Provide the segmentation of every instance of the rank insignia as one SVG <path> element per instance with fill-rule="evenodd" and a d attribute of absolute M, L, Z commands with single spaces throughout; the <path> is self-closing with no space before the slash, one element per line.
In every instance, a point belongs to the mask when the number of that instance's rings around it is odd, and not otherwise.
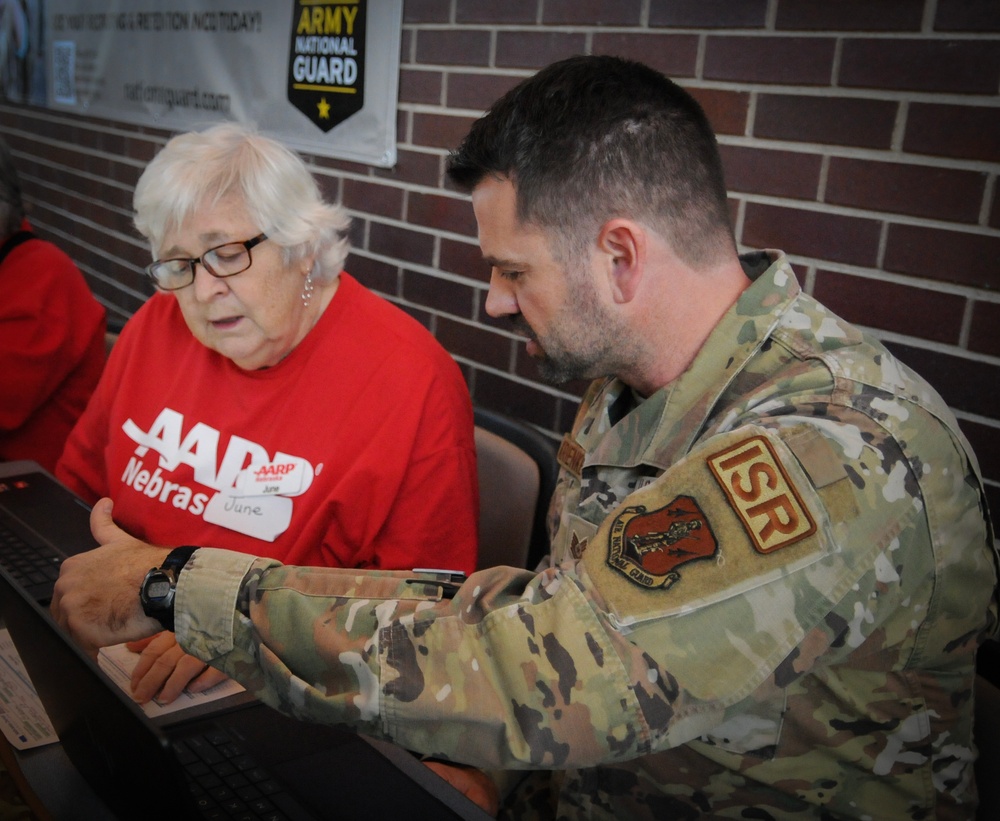
<path fill-rule="evenodd" d="M 651 511 L 641 505 L 628 507 L 614 521 L 611 529 L 608 565 L 624 575 L 635 584 L 648 588 L 668 588 L 680 579 L 679 567 L 687 562 L 714 557 L 717 550 L 717 543 L 708 521 L 694 499 L 688 496 L 679 496 L 664 507 Z"/>

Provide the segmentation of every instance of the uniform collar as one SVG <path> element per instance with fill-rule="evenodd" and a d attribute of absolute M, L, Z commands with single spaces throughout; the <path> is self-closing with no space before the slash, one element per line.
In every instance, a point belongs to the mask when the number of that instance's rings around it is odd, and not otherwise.
<path fill-rule="evenodd" d="M 721 319 L 687 370 L 671 383 L 658 390 L 612 427 L 607 410 L 629 387 L 615 377 L 594 384 L 589 394 L 594 397 L 577 429 L 576 440 L 588 454 L 584 463 L 632 467 L 644 463 L 664 470 L 690 449 L 723 392 L 757 352 L 802 291 L 787 258 L 779 251 L 766 251 L 740 257 L 745 271 L 753 281 Z"/>

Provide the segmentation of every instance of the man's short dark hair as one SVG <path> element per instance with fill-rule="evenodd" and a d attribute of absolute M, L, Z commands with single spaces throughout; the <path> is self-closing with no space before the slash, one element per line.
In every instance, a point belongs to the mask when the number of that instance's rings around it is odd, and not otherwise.
<path fill-rule="evenodd" d="M 690 94 L 655 70 L 640 63 L 610 56 L 577 56 L 550 65 L 505 94 L 472 127 L 466 138 L 449 158 L 447 172 L 453 183 L 469 192 L 487 176 L 508 177 L 516 186 L 518 214 L 522 221 L 553 230 L 568 249 L 589 242 L 602 224 L 615 216 L 640 220 L 664 234 L 680 257 L 693 265 L 706 265 L 735 250 L 722 167 L 715 136 L 703 110 Z"/>

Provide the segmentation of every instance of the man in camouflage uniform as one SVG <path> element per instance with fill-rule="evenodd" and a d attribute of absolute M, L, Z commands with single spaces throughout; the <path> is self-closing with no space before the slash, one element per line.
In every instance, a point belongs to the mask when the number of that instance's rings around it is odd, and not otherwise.
<path fill-rule="evenodd" d="M 295 568 L 209 548 L 195 551 L 180 574 L 175 607 L 176 635 L 186 650 L 229 673 L 276 708 L 308 719 L 349 724 L 427 755 L 495 771 L 529 770 L 508 796 L 501 813 L 510 818 L 973 818 L 972 689 L 976 646 L 996 626 L 995 561 L 975 459 L 940 396 L 882 347 L 805 295 L 780 251 L 736 257 L 714 136 L 690 96 L 646 67 L 609 58 L 576 58 L 551 66 L 509 93 L 476 125 L 449 164 L 453 181 L 471 190 L 484 256 L 493 268 L 487 311 L 514 317 L 545 372 L 555 379 L 596 377 L 559 452 L 562 469 L 551 511 L 552 560 L 537 573 L 499 567 L 478 573 L 456 589 L 443 575 Z M 66 564 L 53 607 L 58 618 L 91 646 L 159 629 L 138 610 L 135 588 L 167 551 L 138 545 L 115 527 L 103 502 L 95 509 L 95 531 L 106 547 Z"/>

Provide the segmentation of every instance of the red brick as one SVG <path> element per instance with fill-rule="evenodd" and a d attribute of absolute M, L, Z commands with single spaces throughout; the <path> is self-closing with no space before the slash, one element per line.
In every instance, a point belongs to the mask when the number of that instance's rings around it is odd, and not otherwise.
<path fill-rule="evenodd" d="M 851 38 L 843 41 L 838 81 L 841 86 L 937 92 L 995 94 L 1000 80 L 1000 50 L 995 42 L 967 40 L 954 41 L 915 39 Z"/>
<path fill-rule="evenodd" d="M 346 179 L 343 182 L 343 195 L 342 202 L 345 207 L 354 211 L 400 220 L 403 216 L 402 210 L 404 193 L 402 189 L 377 183 Z"/>
<path fill-rule="evenodd" d="M 495 63 L 499 67 L 540 68 L 558 60 L 585 52 L 586 36 L 581 33 L 523 31 L 497 31 Z"/>
<path fill-rule="evenodd" d="M 468 73 L 450 72 L 447 81 L 447 105 L 452 108 L 461 108 L 484 112 L 500 97 L 524 78 L 507 74 L 499 74 L 491 72 L 486 74 L 480 73 L 476 74 Z"/>
<path fill-rule="evenodd" d="M 826 96 L 763 94 L 758 99 L 753 127 L 754 137 L 884 149 L 890 148 L 898 104 L 890 101 Z"/>
<path fill-rule="evenodd" d="M 822 159 L 819 155 L 788 151 L 762 149 L 746 146 L 723 145 L 719 146 L 723 162 L 728 190 L 735 191 L 811 200 L 815 200 L 818 190 L 819 176 Z"/>
<path fill-rule="evenodd" d="M 1000 32 L 1000 5 L 994 0 L 938 0 L 934 25 L 934 29 L 938 31 L 986 32 Z"/>
<path fill-rule="evenodd" d="M 314 155 L 301 154 L 302 158 L 313 171 L 331 171 L 337 174 L 345 173 L 366 175 L 371 171 L 371 166 L 365 163 L 348 161 L 336 158 Z"/>
<path fill-rule="evenodd" d="M 1000 303 L 979 301 L 974 303 L 968 346 L 970 350 L 996 357 L 1000 357 Z"/>
<path fill-rule="evenodd" d="M 426 23 L 449 23 L 450 4 L 441 2 L 441 0 L 405 0 L 403 7 L 403 24 Z"/>
<path fill-rule="evenodd" d="M 439 277 L 407 269 L 403 271 L 402 284 L 402 295 L 407 301 L 425 306 L 437 312 L 443 312 L 464 318 L 470 318 L 473 313 L 473 299 L 474 291 L 472 287 L 453 282 Z"/>
<path fill-rule="evenodd" d="M 729 0 L 651 0 L 649 15 L 649 26 L 707 28 L 762 28 L 766 25 L 767 0 L 743 0 L 736 2 Z"/>
<path fill-rule="evenodd" d="M 475 234 L 477 229 L 474 213 L 467 199 L 458 199 L 441 195 L 426 194 L 411 190 L 409 194 L 406 221 L 411 224 L 420 225 L 442 231 L 470 234 Z"/>
<path fill-rule="evenodd" d="M 1000 367 L 949 353 L 914 347 L 886 341 L 886 346 L 899 358 L 927 380 L 937 390 L 952 409 L 991 418 L 996 416 L 996 399 L 994 390 L 984 388 L 1000 385 Z"/>
<path fill-rule="evenodd" d="M 829 203 L 952 221 L 977 223 L 987 177 L 985 173 L 952 169 L 835 157 L 830 160 L 825 199 Z"/>
<path fill-rule="evenodd" d="M 884 263 L 885 270 L 992 290 L 1000 290 L 1000 238 L 985 235 L 910 225 L 892 224 L 889 228 Z"/>
<path fill-rule="evenodd" d="M 442 176 L 442 157 L 438 154 L 402 149 L 398 149 L 396 165 L 391 168 L 376 168 L 372 169 L 376 177 L 394 180 L 398 182 L 436 187 L 440 184 Z"/>
<path fill-rule="evenodd" d="M 818 270 L 813 291 L 814 296 L 836 314 L 856 324 L 952 345 L 958 344 L 966 302 L 964 297 L 880 280 L 823 270 Z"/>
<path fill-rule="evenodd" d="M 439 263 L 439 268 L 444 271 L 488 283 L 490 278 L 490 268 L 483 259 L 481 251 L 477 242 L 462 242 L 443 237 L 440 242 Z"/>
<path fill-rule="evenodd" d="M 467 134 L 476 117 L 472 117 L 431 114 L 415 112 L 413 117 L 412 134 L 412 142 L 416 145 L 441 148 L 451 150 L 455 148 Z"/>
<path fill-rule="evenodd" d="M 457 0 L 456 9 L 456 22 L 460 24 L 531 24 L 536 21 L 538 4 L 537 0 L 503 0 L 503 2 L 483 2 L 483 0 Z M 447 7 L 447 2 L 441 4 Z"/>
<path fill-rule="evenodd" d="M 750 93 L 708 88 L 687 87 L 686 90 L 699 102 L 716 133 L 723 134 L 744 135 L 746 130 Z"/>
<path fill-rule="evenodd" d="M 870 267 L 876 264 L 880 229 L 880 223 L 876 220 L 755 203 L 747 203 L 741 241 L 746 245 L 757 248 L 780 248 L 790 254 Z"/>
<path fill-rule="evenodd" d="M 609 25 L 634 26 L 640 23 L 642 0 L 546 0 L 542 5 L 542 23 L 546 25 L 570 25 L 605 26 Z"/>
<path fill-rule="evenodd" d="M 603 32 L 594 32 L 592 48 L 594 54 L 613 55 L 640 61 L 671 77 L 695 77 L 699 36 L 691 34 L 654 34 Z"/>
<path fill-rule="evenodd" d="M 919 31 L 922 25 L 923 3 L 918 3 L 913 0 L 851 0 L 779 0 L 775 25 L 776 30 L 855 31 Z"/>
<path fill-rule="evenodd" d="M 835 39 L 826 37 L 760 37 L 709 35 L 706 40 L 703 74 L 705 79 L 737 81 L 743 83 L 780 83 L 802 85 L 827 85 L 831 82 L 835 44 Z"/>
<path fill-rule="evenodd" d="M 515 417 L 546 429 L 551 429 L 556 419 L 556 397 L 538 388 L 485 371 L 477 370 L 475 377 L 475 385 L 473 393 L 473 404 L 481 405 Z"/>
<path fill-rule="evenodd" d="M 995 482 L 1000 481 L 1000 428 L 966 419 L 960 419 L 959 423 L 962 431 L 968 439 L 977 458 L 984 477 L 991 479 Z M 1000 507 L 993 507 L 994 524 L 997 520 L 996 516 L 1000 513 Z"/>
<path fill-rule="evenodd" d="M 488 66 L 490 48 L 490 32 L 485 30 L 453 29 L 439 30 L 419 30 L 416 41 L 416 61 L 422 63 L 473 66 Z"/>
<path fill-rule="evenodd" d="M 443 73 L 439 71 L 419 70 L 402 68 L 400 72 L 399 89 L 399 101 L 405 103 L 440 104 L 442 99 Z"/>
<path fill-rule="evenodd" d="M 388 295 L 399 296 L 399 275 L 398 266 L 357 253 L 352 253 L 347 260 L 345 267 L 348 272 L 368 288 Z"/>
<path fill-rule="evenodd" d="M 467 323 L 458 322 L 445 317 L 439 317 L 436 327 L 435 336 L 447 350 L 453 354 L 496 369 L 504 371 L 509 367 L 511 342 L 510 338 L 487 329 Z"/>
<path fill-rule="evenodd" d="M 909 105 L 903 149 L 908 152 L 966 159 L 974 159 L 996 162 L 1000 159 L 1000 108 L 980 106 L 944 105 L 916 102 Z"/>
<path fill-rule="evenodd" d="M 371 221 L 369 235 L 368 250 L 380 255 L 429 266 L 432 261 L 434 239 L 431 235 L 394 225 Z"/>

